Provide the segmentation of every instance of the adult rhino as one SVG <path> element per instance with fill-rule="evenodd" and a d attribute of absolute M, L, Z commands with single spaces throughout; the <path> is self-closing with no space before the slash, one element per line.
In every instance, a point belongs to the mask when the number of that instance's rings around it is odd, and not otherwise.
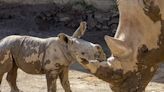
<path fill-rule="evenodd" d="M 17 73 L 17 69 L 19 68 L 25 72 L 31 74 L 46 74 L 48 92 L 56 92 L 56 80 L 59 76 L 61 83 L 65 91 L 66 92 L 71 92 L 70 85 L 68 79 L 68 69 L 70 64 L 79 59 L 77 58 L 84 58 L 88 60 L 93 59 L 98 59 L 102 60 L 106 58 L 104 53 L 100 45 L 91 43 L 83 40 L 79 39 L 84 33 L 86 29 L 86 22 L 82 22 L 80 26 L 77 30 L 73 35 L 74 36 L 69 36 L 63 33 L 61 33 L 56 37 L 52 37 L 44 39 L 35 37 L 27 36 L 19 36 L 14 35 L 6 37 L 0 41 L 0 83 L 2 80 L 2 76 L 3 78 L 4 73 L 7 73 L 7 80 L 10 85 L 11 89 L 11 92 L 20 92 L 16 84 Z"/>
<path fill-rule="evenodd" d="M 80 62 L 84 67 L 88 69 L 94 74 L 101 79 L 110 83 L 111 89 L 115 92 L 141 92 L 145 91 L 145 88 L 151 80 L 153 76 L 158 68 L 158 65 L 164 61 L 164 0 L 116 0 L 118 5 L 120 16 L 119 25 L 116 34 L 114 38 L 113 37 L 105 36 L 105 40 L 112 53 L 112 55 L 108 58 L 107 62 L 100 62 L 96 60 L 89 61 L 85 60 L 81 60 L 81 62 Z"/>

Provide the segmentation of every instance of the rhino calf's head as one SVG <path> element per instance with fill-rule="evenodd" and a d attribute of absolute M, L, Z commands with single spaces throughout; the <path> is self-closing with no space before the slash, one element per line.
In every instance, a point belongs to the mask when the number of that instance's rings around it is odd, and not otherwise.
<path fill-rule="evenodd" d="M 69 36 L 63 33 L 61 33 L 58 35 L 59 39 L 59 40 L 62 44 L 63 42 L 63 45 L 67 46 L 67 49 L 68 51 L 76 60 L 77 61 L 81 63 L 81 62 L 85 62 L 85 60 L 98 60 L 102 61 L 106 59 L 106 56 L 101 46 L 97 44 L 94 44 L 90 42 L 77 38 L 75 38 L 71 36 Z"/>

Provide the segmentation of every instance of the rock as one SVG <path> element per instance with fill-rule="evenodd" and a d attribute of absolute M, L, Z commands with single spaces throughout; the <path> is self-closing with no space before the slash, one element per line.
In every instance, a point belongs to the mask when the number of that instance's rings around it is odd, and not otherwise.
<path fill-rule="evenodd" d="M 91 29 L 95 27 L 97 23 L 96 21 L 92 20 L 92 22 L 88 22 L 88 29 Z"/>
<path fill-rule="evenodd" d="M 109 27 L 112 29 L 114 30 L 112 31 L 116 31 L 118 25 L 117 24 L 113 24 Z"/>
<path fill-rule="evenodd" d="M 106 30 L 110 28 L 109 27 L 105 25 L 101 27 L 103 28 L 102 29 Z"/>
<path fill-rule="evenodd" d="M 118 24 L 119 20 L 119 18 L 115 18 L 113 19 L 109 21 L 108 21 L 107 25 L 110 26 L 113 24 Z"/>
<path fill-rule="evenodd" d="M 64 22 L 71 20 L 70 19 L 70 17 L 63 17 L 59 19 L 59 21 Z"/>
<path fill-rule="evenodd" d="M 1 2 L 11 3 L 15 3 L 28 4 L 49 4 L 47 3 L 51 4 L 49 3 L 54 3 L 58 5 L 75 4 L 73 3 L 79 2 L 83 3 L 84 2 L 88 5 L 94 6 L 96 8 L 103 11 L 108 11 L 112 8 L 114 4 L 114 0 L 1 0 Z"/>
<path fill-rule="evenodd" d="M 96 28 L 101 29 L 102 25 L 101 24 L 97 24 L 96 27 Z"/>
<path fill-rule="evenodd" d="M 89 5 L 91 5 L 97 8 L 98 9 L 102 10 L 103 11 L 108 11 L 113 7 L 110 7 L 114 5 L 114 1 L 112 0 L 83 0 Z"/>
<path fill-rule="evenodd" d="M 118 15 L 117 11 L 111 10 L 109 9 L 112 8 L 113 0 L 2 0 L 0 1 L 11 2 L 16 2 L 20 3 L 18 5 L 12 4 L 15 6 L 10 6 L 10 5 L 6 4 L 6 8 L 10 7 L 12 8 L 16 8 L 16 11 L 13 11 L 6 15 L 13 15 L 15 15 L 11 17 L 12 20 L 16 18 L 15 17 L 20 19 L 19 14 L 20 14 L 25 15 L 23 19 L 32 19 L 32 21 L 34 21 L 37 26 L 38 29 L 36 30 L 40 30 L 45 31 L 50 29 L 53 27 L 63 27 L 67 28 L 76 29 L 81 21 L 86 21 L 88 25 L 87 24 L 89 30 L 96 30 L 94 31 L 102 30 L 100 31 L 107 30 L 111 30 L 116 28 L 118 23 Z M 5 15 L 4 17 L 4 11 L 6 10 L 2 9 L 1 9 L 0 13 L 0 17 L 1 21 L 3 20 L 10 19 L 10 16 L 9 17 Z M 22 11 L 26 13 L 24 14 L 22 14 Z M 28 6 L 25 4 L 29 3 L 29 5 Z M 12 10 L 10 9 L 9 9 L 10 11 Z M 21 12 L 21 13 L 19 12 L 20 10 Z"/>
<path fill-rule="evenodd" d="M 16 3 L 29 4 L 41 4 L 50 3 L 54 3 L 62 5 L 69 3 L 71 0 L 0 0 L 3 2 L 12 3 Z"/>
<path fill-rule="evenodd" d="M 96 13 L 95 16 L 95 18 L 98 22 L 103 23 L 102 16 L 103 18 L 103 15 L 99 13 Z"/>
<path fill-rule="evenodd" d="M 80 11 L 83 11 L 84 10 L 84 6 L 83 6 L 80 4 L 76 4 L 72 6 L 72 9 Z"/>

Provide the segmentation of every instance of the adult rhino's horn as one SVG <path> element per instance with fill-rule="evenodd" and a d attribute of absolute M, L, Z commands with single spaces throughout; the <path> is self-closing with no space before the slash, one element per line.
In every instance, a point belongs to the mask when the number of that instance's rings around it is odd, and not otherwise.
<path fill-rule="evenodd" d="M 113 55 L 116 56 L 125 56 L 129 55 L 132 51 L 130 47 L 126 46 L 128 45 L 126 44 L 122 41 L 116 39 L 112 37 L 106 35 L 104 38 Z"/>
<path fill-rule="evenodd" d="M 86 30 L 87 26 L 87 23 L 84 21 L 80 23 L 80 25 L 77 30 L 73 33 L 73 37 L 77 38 L 81 38 L 84 34 Z"/>

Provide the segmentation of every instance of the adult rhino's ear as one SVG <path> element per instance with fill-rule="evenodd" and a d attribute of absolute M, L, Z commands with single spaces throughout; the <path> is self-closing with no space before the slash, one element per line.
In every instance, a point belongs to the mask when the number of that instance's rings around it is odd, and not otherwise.
<path fill-rule="evenodd" d="M 59 35 L 58 33 L 59 40 L 65 43 L 68 43 L 69 42 L 69 38 L 68 35 L 64 34 L 65 33 L 60 33 Z"/>
<path fill-rule="evenodd" d="M 111 51 L 114 56 L 124 57 L 125 56 L 129 55 L 132 51 L 132 49 L 125 43 L 124 42 L 114 38 L 106 35 L 105 37 L 104 37 L 107 44 Z"/>
<path fill-rule="evenodd" d="M 72 37 L 79 38 L 81 38 L 84 34 L 86 30 L 87 26 L 87 23 L 84 21 L 80 23 L 80 25 L 77 30 L 73 33 Z"/>

